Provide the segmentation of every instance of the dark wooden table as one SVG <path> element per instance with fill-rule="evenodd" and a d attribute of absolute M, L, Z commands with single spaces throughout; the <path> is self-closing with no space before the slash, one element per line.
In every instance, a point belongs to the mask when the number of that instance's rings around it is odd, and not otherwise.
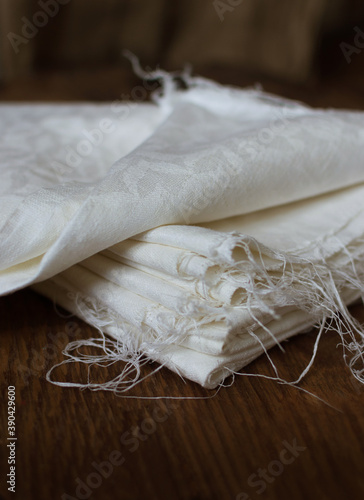
<path fill-rule="evenodd" d="M 56 311 L 50 301 L 26 289 L 0 300 L 2 395 L 1 429 L 3 437 L 6 426 L 6 393 L 8 384 L 16 387 L 16 494 L 0 498 L 39 499 L 77 498 L 108 499 L 253 499 L 257 498 L 278 499 L 361 499 L 364 492 L 364 420 L 363 415 L 364 387 L 351 376 L 343 361 L 336 334 L 328 333 L 323 336 L 315 364 L 300 386 L 328 402 L 326 404 L 298 389 L 257 377 L 237 377 L 233 386 L 221 389 L 215 396 L 191 382 L 184 382 L 169 370 L 163 369 L 133 390 L 131 395 L 154 397 L 159 396 L 209 398 L 205 399 L 125 399 L 111 393 L 56 387 L 45 380 L 46 370 L 63 359 L 61 351 L 69 339 L 86 338 L 96 333 L 78 318 L 63 317 L 65 311 Z M 298 336 L 285 344 L 286 355 L 274 348 L 272 355 L 284 378 L 292 381 L 310 359 L 316 332 Z M 76 368 L 57 373 L 59 379 L 80 380 L 84 375 Z M 263 357 L 249 366 L 249 373 L 270 373 Z M 6 440 L 2 438 L 1 469 L 3 486 L 7 468 Z M 364 322 L 363 307 L 354 308 L 355 315 Z M 119 368 L 113 365 L 108 374 L 115 376 Z M 106 380 L 106 373 L 100 371 L 98 380 Z"/>
<path fill-rule="evenodd" d="M 223 388 L 216 395 L 163 369 L 132 390 L 132 398 L 117 397 L 112 393 L 56 387 L 45 380 L 46 370 L 63 359 L 62 348 L 70 341 L 96 335 L 89 326 L 61 310 L 56 310 L 51 302 L 28 289 L 0 298 L 2 395 L 1 428 L 1 499 L 131 499 L 242 500 L 262 498 L 271 499 L 364 499 L 364 387 L 352 377 L 342 358 L 338 335 L 330 331 L 323 336 L 315 364 L 300 386 L 325 400 L 327 404 L 299 389 L 263 378 L 240 376 L 231 387 Z M 0 90 L 0 99 L 14 100 L 25 99 L 113 99 L 118 97 L 117 86 L 124 94 L 131 84 L 122 71 L 104 70 L 90 82 L 87 71 L 71 75 L 55 74 L 36 76 Z M 364 97 L 359 84 L 361 67 L 353 63 L 351 67 L 306 86 L 284 86 L 275 82 L 266 82 L 267 89 L 317 105 L 364 108 Z M 315 338 L 313 331 L 296 337 L 285 344 L 286 355 L 273 348 L 272 357 L 284 378 L 294 380 L 310 358 Z M 8 385 L 16 387 L 16 494 L 7 493 L 6 476 L 9 470 L 7 440 L 7 389 Z M 60 380 L 78 380 L 86 377 L 79 367 L 69 365 L 56 373 Z M 267 360 L 263 357 L 250 365 L 245 372 L 270 374 Z M 218 73 L 222 82 L 251 83 L 253 79 L 237 74 Z M 95 375 L 100 381 L 117 374 L 121 367 L 114 364 L 108 371 L 100 369 Z M 363 306 L 354 306 L 353 314 L 364 322 Z M 163 396 L 173 399 L 140 399 L 141 395 L 148 398 Z M 156 365 L 145 367 L 145 374 L 150 373 Z"/>

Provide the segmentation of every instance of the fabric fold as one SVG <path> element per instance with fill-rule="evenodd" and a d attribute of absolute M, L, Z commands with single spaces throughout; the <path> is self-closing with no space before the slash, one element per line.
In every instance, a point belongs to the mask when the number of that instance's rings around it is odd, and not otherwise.
<path fill-rule="evenodd" d="M 19 196 L 12 206 L 11 216 L 5 216 L 2 225 L 3 237 L 0 243 L 3 271 L 11 267 L 13 280 L 0 274 L 0 293 L 6 293 L 36 281 L 45 279 L 98 252 L 146 230 L 166 224 L 196 224 L 243 214 L 317 195 L 364 181 L 362 158 L 364 139 L 361 113 L 315 110 L 280 99 L 275 99 L 260 92 L 225 88 L 211 83 L 199 83 L 192 80 L 188 92 L 172 91 L 161 100 L 159 106 L 134 106 L 136 116 L 130 119 L 114 119 L 115 131 L 108 137 L 114 148 L 120 147 L 121 158 L 113 164 L 93 166 L 94 172 L 85 172 L 80 183 L 78 167 L 68 182 L 51 185 Z M 79 117 L 74 120 L 72 107 L 64 107 L 57 117 L 57 106 L 39 113 L 38 121 L 44 130 L 49 124 L 49 113 L 57 118 L 50 137 L 57 142 L 57 132 L 72 124 L 71 128 L 80 148 L 90 111 L 79 108 Z M 29 162 L 24 171 L 46 169 L 54 158 L 48 147 L 45 134 L 38 143 L 39 154 L 35 155 L 31 140 L 25 143 L 23 155 Z M 15 128 L 14 117 L 6 107 L 1 137 L 8 138 L 8 124 Z M 3 156 L 3 170 L 9 169 L 12 163 L 10 154 Z M 28 113 L 28 122 L 32 123 L 31 106 L 18 112 Z M 93 163 L 93 152 L 80 163 Z M 104 151 L 105 140 L 100 147 L 93 147 L 99 153 Z M 22 250 L 17 243 L 20 239 L 27 241 Z M 70 135 L 61 133 L 63 144 Z M 140 132 L 140 122 L 148 132 Z M 127 148 L 132 136 L 133 149 Z M 90 221 L 97 230 L 90 232 Z M 10 185 L 5 181 L 3 194 Z M 6 151 L 8 147 L 4 142 L 0 146 Z M 96 107 L 100 114 L 105 111 L 101 107 Z M 350 151 L 350 163 L 346 162 Z"/>
<path fill-rule="evenodd" d="M 314 201 L 322 207 L 317 213 L 321 215 L 320 225 L 310 227 L 311 238 L 309 247 L 305 238 L 299 247 L 301 226 L 297 226 L 297 213 L 302 211 L 302 218 L 309 217 L 308 211 L 293 204 L 287 206 L 284 227 L 290 226 L 289 240 L 281 243 L 281 252 L 267 245 L 272 238 L 267 232 L 264 245 L 249 234 L 224 232 L 197 226 L 164 226 L 142 234 L 109 250 L 91 257 L 35 288 L 68 308 L 113 337 L 129 346 L 128 351 L 118 355 L 126 361 L 142 352 L 146 358 L 159 361 L 175 371 L 209 388 L 215 388 L 229 374 L 240 369 L 273 346 L 315 325 L 324 325 L 325 320 L 338 320 L 336 327 L 354 367 L 362 355 L 363 337 L 361 328 L 350 315 L 345 307 L 363 295 L 364 263 L 364 186 L 358 186 Z M 200 274 L 197 278 L 195 266 L 183 265 L 183 272 L 176 272 L 185 258 L 189 262 L 193 257 L 215 266 L 214 282 Z M 262 226 L 279 228 L 282 215 L 278 210 L 267 219 L 265 211 L 260 214 Z M 244 222 L 249 223 L 248 216 L 219 222 L 220 228 L 243 228 Z M 240 293 L 233 304 L 230 297 L 216 294 L 216 289 L 225 284 Z M 346 225 L 338 216 L 345 205 L 355 204 L 356 217 L 346 213 Z M 51 294 L 54 286 L 63 288 L 63 299 L 56 298 Z M 324 219 L 335 222 L 323 234 L 321 225 Z M 199 360 L 200 374 L 196 375 L 196 367 L 191 367 L 191 359 Z M 296 244 L 294 252 L 288 248 L 292 236 Z M 360 380 L 362 372 L 356 367 L 352 369 Z M 71 293 L 73 306 L 67 302 L 67 294 Z M 130 259 L 122 258 L 123 250 Z M 191 252 L 195 241 L 196 252 Z M 326 209 L 330 202 L 331 212 Z M 176 247 L 184 243 L 185 248 Z M 339 321 L 338 312 L 343 316 Z"/>

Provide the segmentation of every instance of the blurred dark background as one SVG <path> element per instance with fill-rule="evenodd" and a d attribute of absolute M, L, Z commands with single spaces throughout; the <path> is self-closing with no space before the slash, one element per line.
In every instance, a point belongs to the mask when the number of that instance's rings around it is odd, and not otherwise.
<path fill-rule="evenodd" d="M 122 94 L 128 97 L 130 90 L 138 81 L 131 69 L 130 63 L 121 55 L 124 48 L 136 53 L 144 67 L 153 68 L 157 66 L 167 70 L 181 70 L 187 62 L 193 66 L 193 73 L 213 78 L 223 83 L 245 86 L 260 82 L 266 90 L 303 100 L 313 105 L 364 108 L 364 0 L 91 0 L 0 0 L 0 100 L 106 100 L 118 98 Z"/>

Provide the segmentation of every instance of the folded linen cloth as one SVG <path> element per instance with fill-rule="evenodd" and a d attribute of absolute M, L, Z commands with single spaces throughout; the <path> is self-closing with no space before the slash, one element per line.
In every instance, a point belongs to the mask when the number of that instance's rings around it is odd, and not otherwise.
<path fill-rule="evenodd" d="M 274 345 L 299 332 L 342 314 L 337 325 L 353 375 L 362 380 L 363 331 L 346 310 L 347 305 L 364 294 L 364 114 L 352 112 L 316 110 L 254 90 L 230 89 L 202 79 L 189 79 L 187 91 L 176 91 L 166 75 L 168 91 L 156 97 L 157 104 L 80 105 L 74 106 L 2 106 L 1 170 L 6 182 L 2 184 L 0 291 L 4 294 L 33 283 L 33 287 L 108 334 L 108 340 L 85 342 L 102 347 L 105 353 L 96 360 L 123 360 L 139 374 L 140 353 L 205 386 L 211 389 Z M 80 342 L 75 342 L 67 350 L 68 361 L 94 362 L 96 358 L 78 355 Z M 106 388 L 129 387 L 129 368 Z"/>

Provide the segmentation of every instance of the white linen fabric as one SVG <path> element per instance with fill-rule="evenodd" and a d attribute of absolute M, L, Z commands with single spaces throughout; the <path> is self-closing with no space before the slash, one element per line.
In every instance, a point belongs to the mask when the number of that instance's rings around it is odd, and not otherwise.
<path fill-rule="evenodd" d="M 188 90 L 177 90 L 166 74 L 164 94 L 156 95 L 154 104 L 66 105 L 6 105 L 0 107 L 1 188 L 0 293 L 5 294 L 29 285 L 92 324 L 109 337 L 71 343 L 66 350 L 67 361 L 98 362 L 126 361 L 125 371 L 102 388 L 123 391 L 137 382 L 143 360 L 151 358 L 210 389 L 266 351 L 272 346 L 316 324 L 335 319 L 345 350 L 345 357 L 355 377 L 363 381 L 363 331 L 345 307 L 364 294 L 364 113 L 314 109 L 255 90 L 231 89 L 200 78 L 188 78 Z M 79 355 L 80 345 L 95 345 L 103 351 L 98 357 Z M 87 386 L 96 390 L 100 385 L 89 380 Z"/>

